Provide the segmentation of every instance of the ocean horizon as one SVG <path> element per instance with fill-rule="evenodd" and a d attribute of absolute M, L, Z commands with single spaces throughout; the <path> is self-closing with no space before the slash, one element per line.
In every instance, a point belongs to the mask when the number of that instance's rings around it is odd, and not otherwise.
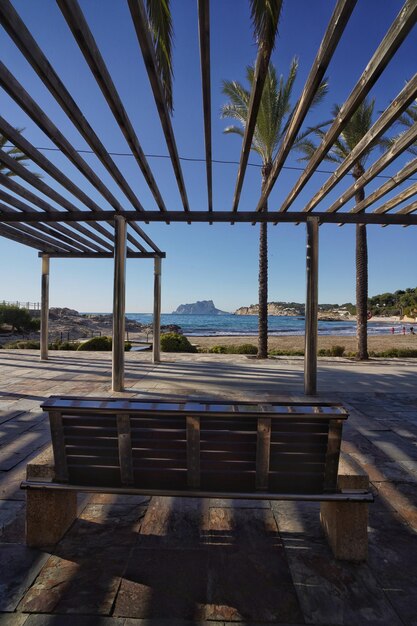
<path fill-rule="evenodd" d="M 183 333 L 188 336 L 258 336 L 258 316 L 243 316 L 231 314 L 217 315 L 165 314 L 161 314 L 161 325 L 175 325 L 180 326 Z M 268 316 L 269 336 L 304 335 L 305 331 L 305 321 L 303 317 L 293 316 Z M 319 320 L 318 325 L 318 335 L 342 335 L 351 336 L 356 334 L 356 321 L 352 320 L 331 321 Z M 399 322 L 369 320 L 368 325 L 368 335 L 375 335 L 388 334 L 393 325 L 398 333 L 403 325 Z M 126 317 L 144 324 L 151 324 L 153 316 L 151 313 L 126 313 Z"/>

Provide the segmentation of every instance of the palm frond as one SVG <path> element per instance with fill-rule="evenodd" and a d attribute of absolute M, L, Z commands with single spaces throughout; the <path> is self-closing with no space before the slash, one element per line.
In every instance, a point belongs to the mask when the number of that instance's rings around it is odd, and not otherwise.
<path fill-rule="evenodd" d="M 172 81 L 173 77 L 172 54 L 172 46 L 173 36 L 172 21 L 170 9 L 170 0 L 146 0 L 150 32 L 154 43 L 156 59 L 159 73 L 168 107 L 171 113 L 173 110 L 173 104 Z"/>
<path fill-rule="evenodd" d="M 281 7 L 281 3 L 276 0 L 250 0 L 251 17 L 254 29 L 254 34 L 258 45 L 265 45 L 273 49 L 277 33 Z"/>

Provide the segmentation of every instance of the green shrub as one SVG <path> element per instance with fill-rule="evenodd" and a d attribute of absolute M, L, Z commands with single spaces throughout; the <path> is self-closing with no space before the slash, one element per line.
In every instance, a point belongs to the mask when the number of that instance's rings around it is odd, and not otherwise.
<path fill-rule="evenodd" d="M 227 352 L 227 347 L 223 345 L 216 345 L 209 348 L 208 352 L 211 353 L 226 354 Z"/>
<path fill-rule="evenodd" d="M 4 345 L 4 348 L 9 349 L 40 349 L 40 342 L 35 340 L 16 340 L 18 341 L 9 342 Z"/>
<path fill-rule="evenodd" d="M 183 352 L 194 353 L 198 351 L 189 341 L 185 336 L 178 333 L 171 332 L 161 334 L 160 340 L 161 350 L 164 352 Z"/>
<path fill-rule="evenodd" d="M 80 343 L 77 349 L 79 351 L 110 351 L 112 347 L 112 341 L 110 337 L 104 336 L 96 336 L 98 337 L 93 337 L 84 342 Z"/>
<path fill-rule="evenodd" d="M 268 353 L 272 356 L 304 356 L 304 351 L 302 350 L 294 350 L 288 349 L 284 350 L 278 349 L 271 349 Z"/>
<path fill-rule="evenodd" d="M 330 349 L 322 349 L 318 350 L 318 356 L 328 356 L 339 357 L 343 356 L 345 351 L 345 347 L 344 346 L 336 345 L 332 345 Z"/>
<path fill-rule="evenodd" d="M 59 343 L 56 349 L 61 350 L 73 351 L 78 350 L 80 344 L 78 342 L 74 342 L 64 341 Z"/>
<path fill-rule="evenodd" d="M 15 331 L 19 333 L 39 330 L 40 326 L 40 319 L 31 318 L 30 312 L 17 306 L 7 305 L 0 305 L 0 325 L 12 326 L 12 331 Z"/>
<path fill-rule="evenodd" d="M 417 358 L 417 349 L 411 349 L 402 348 L 398 349 L 391 349 L 386 351 L 380 352 L 374 354 L 375 357 L 390 358 Z"/>

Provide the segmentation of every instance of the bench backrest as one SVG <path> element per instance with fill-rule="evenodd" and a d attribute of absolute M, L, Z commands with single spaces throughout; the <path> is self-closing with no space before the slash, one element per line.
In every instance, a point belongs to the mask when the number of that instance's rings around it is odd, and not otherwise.
<path fill-rule="evenodd" d="M 343 421 L 349 414 L 339 403 L 301 402 L 258 404 L 222 402 L 195 402 L 181 403 L 104 398 L 52 397 L 41 406 L 49 413 L 57 481 L 101 487 L 126 487 L 161 490 L 173 493 L 186 490 L 244 494 L 253 492 L 306 494 L 335 492 L 337 488 L 337 474 Z"/>

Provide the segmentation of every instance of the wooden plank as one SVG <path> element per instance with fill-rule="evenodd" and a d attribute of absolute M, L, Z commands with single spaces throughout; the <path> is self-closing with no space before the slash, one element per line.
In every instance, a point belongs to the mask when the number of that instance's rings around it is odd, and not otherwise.
<path fill-rule="evenodd" d="M 57 481 L 66 482 L 68 479 L 68 471 L 66 455 L 64 433 L 62 421 L 62 414 L 58 411 L 49 411 L 49 418 L 52 444 L 54 456 L 54 464 L 55 478 Z"/>
<path fill-rule="evenodd" d="M 0 132 L 5 136 L 16 146 L 60 184 L 77 198 L 88 208 L 94 212 L 98 212 L 102 209 L 94 201 L 77 186 L 71 180 L 37 149 L 19 132 L 2 117 L 0 115 Z M 113 241 L 113 235 L 100 224 L 95 224 L 94 229 L 106 238 Z M 108 224 L 113 228 L 113 222 L 109 220 Z"/>
<path fill-rule="evenodd" d="M 237 212 L 242 188 L 250 151 L 252 146 L 252 142 L 264 86 L 267 75 L 270 58 L 274 44 L 274 38 L 271 38 L 270 45 L 266 45 L 265 41 L 260 41 L 256 60 L 253 80 L 249 102 L 247 118 L 245 126 L 239 165 L 232 207 L 232 212 Z M 277 15 L 277 24 L 278 24 L 282 6 L 282 0 L 275 0 Z M 265 206 L 263 202 L 261 209 Z"/>
<path fill-rule="evenodd" d="M 413 0 L 407 0 L 364 70 L 350 94 L 341 108 L 337 117 L 327 132 L 321 143 L 308 163 L 304 171 L 280 208 L 280 212 L 285 212 L 295 200 L 324 158 L 339 135 L 343 130 L 355 111 L 368 94 L 386 67 L 417 21 L 417 2 Z M 263 205 L 260 200 L 257 208 Z"/>
<path fill-rule="evenodd" d="M 166 212 L 166 207 L 135 131 L 106 65 L 95 40 L 77 0 L 57 0 L 58 5 L 62 12 L 68 25 L 106 100 L 126 140 L 149 187 L 160 210 Z"/>
<path fill-rule="evenodd" d="M 263 417 L 259 417 L 257 424 L 257 440 L 256 463 L 256 490 L 268 490 L 268 482 L 270 458 L 271 428 L 271 418 Z"/>
<path fill-rule="evenodd" d="M 325 76 L 326 71 L 358 0 L 338 0 L 315 58 L 301 95 L 293 111 L 288 128 L 275 157 L 272 169 L 256 210 L 261 210 L 273 188 L 309 110 L 319 87 Z"/>
<path fill-rule="evenodd" d="M 5 237 L 11 240 L 34 248 L 40 251 L 47 252 L 56 252 L 60 249 L 57 245 L 52 247 L 52 246 L 41 239 L 21 232 L 18 227 L 9 226 L 2 224 L 0 227 L 0 234 Z"/>
<path fill-rule="evenodd" d="M 22 20 L 11 4 L 9 0 L 3 0 L 0 4 L 0 16 L 2 25 L 31 66 L 95 154 L 137 211 L 142 211 L 143 207 L 95 132 L 53 68 Z M 112 195 L 106 189 L 107 199 Z M 102 190 L 105 185 L 101 185 Z"/>
<path fill-rule="evenodd" d="M 389 128 L 393 123 L 407 108 L 417 96 L 417 73 L 407 83 L 403 89 L 380 116 L 369 130 L 357 144 L 342 163 L 328 179 L 320 189 L 306 205 L 303 210 L 305 212 L 310 212 L 317 206 L 352 167 Z"/>
<path fill-rule="evenodd" d="M 400 135 L 397 139 L 384 154 L 367 169 L 362 176 L 353 183 L 326 211 L 330 213 L 337 211 L 361 189 L 374 179 L 379 173 L 394 161 L 397 157 L 403 153 L 412 145 L 417 141 L 417 124 L 414 124 L 409 130 Z"/>
<path fill-rule="evenodd" d="M 417 194 L 417 183 L 413 183 L 412 185 L 386 202 L 381 206 L 375 209 L 374 208 L 374 213 L 385 213 L 389 211 Z M 410 212 L 403 208 L 398 213 L 404 214 Z M 356 206 L 355 211 L 356 213 Z"/>
<path fill-rule="evenodd" d="M 153 44 L 148 27 L 148 21 L 146 12 L 143 6 L 142 0 L 128 0 L 128 4 L 137 37 L 142 53 L 161 123 L 174 171 L 181 197 L 184 209 L 187 213 L 189 210 L 189 205 L 184 181 L 173 130 L 167 105 L 165 99 L 161 82 L 159 77 Z"/>
<path fill-rule="evenodd" d="M 118 445 L 119 452 L 120 474 L 122 484 L 127 485 L 133 484 L 133 471 L 132 448 L 130 430 L 130 418 L 129 414 L 118 414 L 117 417 Z"/>
<path fill-rule="evenodd" d="M 335 491 L 337 487 L 337 477 L 340 451 L 342 432 L 342 424 L 341 420 L 335 419 L 330 421 L 329 431 L 328 446 L 326 454 L 326 464 L 325 471 L 324 490 L 329 491 Z"/>
<path fill-rule="evenodd" d="M 200 57 L 202 84 L 202 93 L 203 105 L 206 169 L 206 173 L 208 200 L 208 210 L 210 213 L 213 209 L 212 202 L 212 152 L 211 129 L 211 91 L 210 68 L 210 0 L 198 0 L 199 39 L 200 51 Z"/>
<path fill-rule="evenodd" d="M 192 416 L 187 416 L 186 419 L 187 445 L 187 483 L 189 487 L 196 488 L 200 487 L 200 418 Z"/>
<path fill-rule="evenodd" d="M 43 213 L 37 212 L 34 208 L 22 203 L 20 199 L 14 197 L 0 189 L 0 197 L 23 212 L 22 215 L 16 214 L 7 214 L 11 222 L 14 218 L 18 221 L 28 222 L 33 219 L 34 222 L 41 222 L 48 221 L 48 217 L 55 216 L 56 220 L 54 227 L 61 232 L 71 237 L 82 245 L 82 249 L 88 251 L 92 249 L 98 252 L 102 250 L 101 246 L 107 249 L 108 244 L 87 228 L 81 224 L 75 222 L 71 219 L 66 221 L 67 225 L 57 224 L 65 214 L 61 212 L 25 187 L 16 182 L 13 177 L 9 177 L 0 172 L 0 183 L 29 202 L 41 209 Z M 70 226 L 78 232 L 76 234 L 67 227 Z M 89 237 L 93 242 L 86 239 L 82 235 Z M 5 217 L 1 218 L 3 222 L 7 221 Z"/>

